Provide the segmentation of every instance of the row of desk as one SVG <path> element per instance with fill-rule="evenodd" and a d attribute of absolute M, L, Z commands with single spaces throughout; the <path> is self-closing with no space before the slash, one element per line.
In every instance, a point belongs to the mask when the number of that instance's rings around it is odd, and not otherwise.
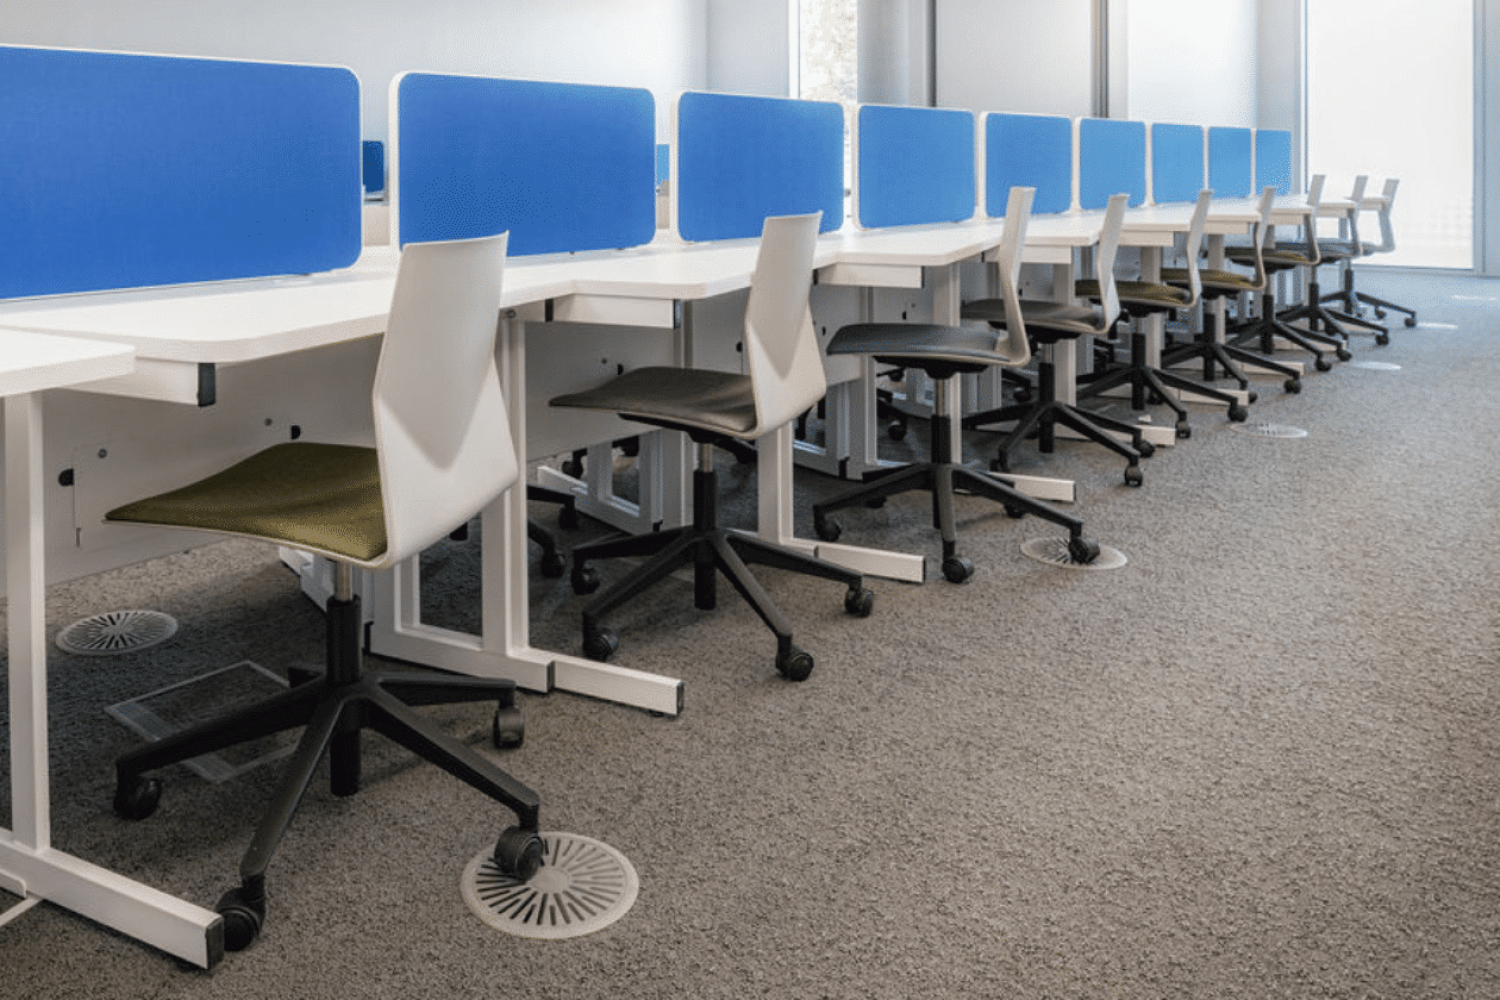
<path fill-rule="evenodd" d="M 30 900 L 46 898 L 202 966 L 219 959 L 219 916 L 52 848 L 47 783 L 45 584 L 158 554 L 164 543 L 157 534 L 97 524 L 101 512 L 164 481 L 187 479 L 226 460 L 224 441 L 241 453 L 300 432 L 359 442 L 364 437 L 369 379 L 388 311 L 400 242 L 401 164 L 412 160 L 397 142 L 393 151 L 395 246 L 366 248 L 351 266 L 320 267 L 315 273 L 137 288 L 91 285 L 0 303 L 7 357 L 0 384 L 6 394 L 5 535 L 8 569 L 13 829 L 0 834 L 0 885 Z M 579 379 L 575 357 L 548 350 L 551 331 L 570 325 L 613 328 L 653 357 L 691 366 L 738 334 L 714 318 L 713 303 L 748 289 L 756 242 L 732 237 L 694 244 L 660 233 L 649 243 L 620 251 L 599 247 L 514 257 L 507 263 L 497 348 L 513 433 L 520 454 L 552 454 L 557 419 L 543 406 L 565 378 Z M 509 677 L 532 691 L 565 690 L 673 715 L 683 708 L 683 682 L 532 645 L 529 638 L 526 509 L 521 491 L 512 491 L 483 511 L 481 626 L 477 636 L 441 629 L 420 621 L 419 575 L 411 565 L 364 581 L 373 652 L 470 674 Z M 836 226 L 821 237 L 815 267 L 820 287 L 925 289 L 936 321 L 958 323 L 963 264 L 983 259 L 999 244 L 1003 219 L 976 219 L 862 230 Z M 874 576 L 918 582 L 924 576 L 922 556 L 800 539 L 793 534 L 792 477 L 797 446 L 786 428 L 759 448 L 759 532 Z M 1102 212 L 1070 211 L 1033 217 L 1024 259 L 1053 267 L 1055 293 L 1070 297 L 1077 254 L 1097 241 Z M 651 436 L 651 521 L 676 523 L 686 515 L 690 453 L 680 435 Z M 832 443 L 851 475 L 876 465 L 872 364 L 835 382 L 852 410 L 844 439 Z M 1190 204 L 1139 207 L 1128 215 L 1123 243 L 1159 250 L 1187 228 Z M 1256 215 L 1247 200 L 1215 202 L 1209 231 L 1217 237 L 1246 231 Z M 1021 484 L 1049 498 L 1072 500 L 1071 483 L 1039 480 Z M 310 594 L 321 587 L 317 565 L 300 565 Z M 610 425 L 565 430 L 607 441 Z M 1301 220 L 1300 199 L 1288 196 L 1283 218 Z M 150 428 L 151 442 L 132 441 L 129 429 Z"/>

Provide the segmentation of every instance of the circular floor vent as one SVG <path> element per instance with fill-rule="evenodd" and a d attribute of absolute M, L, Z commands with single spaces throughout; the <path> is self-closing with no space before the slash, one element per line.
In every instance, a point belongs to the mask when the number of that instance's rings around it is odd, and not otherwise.
<path fill-rule="evenodd" d="M 493 928 L 516 936 L 541 939 L 560 939 L 586 935 L 616 922 L 632 907 L 640 887 L 636 871 L 625 857 L 606 844 L 579 835 L 541 832 L 544 850 L 543 865 L 530 880 L 523 881 L 501 874 L 488 849 L 472 859 L 465 871 L 461 887 L 466 901 L 479 918 Z"/>
<path fill-rule="evenodd" d="M 1308 437 L 1308 431 L 1292 426 L 1263 422 L 1259 423 L 1238 423 L 1233 425 L 1233 430 L 1253 436 L 1272 438 L 1290 439 Z"/>
<path fill-rule="evenodd" d="M 58 633 L 56 640 L 58 647 L 66 652 L 82 655 L 102 656 L 131 652 L 157 644 L 174 636 L 179 626 L 175 619 L 161 612 L 146 610 L 125 610 L 104 613 L 79 620 Z"/>
<path fill-rule="evenodd" d="M 1395 371 L 1400 370 L 1401 366 L 1395 363 L 1370 360 L 1356 360 L 1348 363 L 1348 367 L 1370 370 L 1389 371 Z"/>
<path fill-rule="evenodd" d="M 1101 545 L 1099 554 L 1093 562 L 1085 564 L 1074 563 L 1069 553 L 1067 537 L 1051 537 L 1029 540 L 1021 546 L 1023 554 L 1037 561 L 1064 568 L 1079 570 L 1109 570 L 1123 567 L 1128 562 L 1123 553 L 1111 547 Z"/>

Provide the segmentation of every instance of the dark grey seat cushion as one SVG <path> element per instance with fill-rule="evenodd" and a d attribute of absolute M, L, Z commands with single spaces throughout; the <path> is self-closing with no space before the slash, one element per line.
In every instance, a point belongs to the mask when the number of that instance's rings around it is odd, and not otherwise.
<path fill-rule="evenodd" d="M 702 369 L 650 366 L 628 371 L 593 389 L 557 396 L 549 402 L 553 406 L 607 411 L 655 425 L 686 429 L 699 429 L 741 438 L 752 436 L 758 431 L 751 379 L 747 375 Z"/>

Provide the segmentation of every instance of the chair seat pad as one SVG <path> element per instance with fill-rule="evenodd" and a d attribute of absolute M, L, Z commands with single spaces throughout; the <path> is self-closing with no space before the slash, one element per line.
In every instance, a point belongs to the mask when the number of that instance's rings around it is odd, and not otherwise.
<path fill-rule="evenodd" d="M 247 536 L 361 562 L 373 561 L 386 551 L 387 543 L 377 454 L 374 448 L 307 442 L 277 444 L 199 482 L 115 508 L 105 515 L 108 521 L 134 522 Z"/>
<path fill-rule="evenodd" d="M 1038 342 L 1049 343 L 1061 339 L 1073 339 L 1082 335 L 1097 335 L 1103 331 L 1099 313 L 1091 307 L 1040 299 L 1022 299 L 1020 304 L 1029 337 Z M 1006 318 L 1003 299 L 983 299 L 964 304 L 961 315 L 965 318 L 985 320 L 992 323 L 1003 324 Z"/>
<path fill-rule="evenodd" d="M 1258 288 L 1253 276 L 1219 269 L 1199 268 L 1200 283 L 1204 288 L 1252 291 Z M 1190 279 L 1188 270 L 1184 268 L 1163 268 L 1161 274 L 1164 281 L 1174 284 L 1187 284 Z"/>
<path fill-rule="evenodd" d="M 1016 363 L 997 341 L 994 331 L 988 327 L 906 323 L 851 324 L 838 330 L 827 346 L 827 353 L 871 355 L 919 368 L 925 360 L 941 365 L 953 364 L 985 366 L 1012 364 Z"/>
<path fill-rule="evenodd" d="M 554 397 L 549 404 L 553 406 L 607 411 L 655 425 L 687 430 L 701 430 L 742 438 L 754 436 L 758 428 L 751 379 L 747 375 L 702 369 L 661 366 L 646 366 L 628 371 L 593 389 Z"/>
<path fill-rule="evenodd" d="M 1118 297 L 1122 303 L 1152 306 L 1162 309 L 1174 309 L 1188 304 L 1193 296 L 1186 289 L 1152 282 L 1116 280 L 1116 288 Z M 1083 279 L 1075 283 L 1075 293 L 1081 297 L 1097 300 L 1102 296 L 1097 279 Z"/>
<path fill-rule="evenodd" d="M 1296 251 L 1283 248 L 1275 248 L 1262 250 L 1262 258 L 1266 266 L 1285 269 L 1289 267 L 1312 264 L 1312 258 Z M 1253 265 L 1255 258 L 1253 249 L 1234 248 L 1225 253 L 1231 260 L 1248 265 Z"/>

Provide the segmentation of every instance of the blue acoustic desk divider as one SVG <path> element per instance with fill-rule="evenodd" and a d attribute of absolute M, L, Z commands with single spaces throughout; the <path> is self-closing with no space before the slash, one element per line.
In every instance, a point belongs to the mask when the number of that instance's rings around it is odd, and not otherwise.
<path fill-rule="evenodd" d="M 1054 213 L 1068 211 L 1073 205 L 1073 122 L 1066 117 L 1005 113 L 985 113 L 984 118 L 984 150 L 985 214 L 995 219 L 1004 215 L 1011 186 L 1035 187 L 1032 211 L 1036 213 Z"/>
<path fill-rule="evenodd" d="M 1209 185 L 1219 198 L 1241 198 L 1254 196 L 1252 165 L 1252 138 L 1250 129 L 1237 127 L 1209 127 L 1208 134 Z"/>
<path fill-rule="evenodd" d="M 1261 191 L 1267 186 L 1275 187 L 1278 195 L 1292 194 L 1291 181 L 1291 135 L 1289 131 L 1257 129 L 1254 136 L 1255 191 Z"/>
<path fill-rule="evenodd" d="M 362 173 L 364 190 L 367 195 L 382 194 L 386 186 L 386 174 L 384 142 L 377 140 L 364 140 L 363 145 Z"/>
<path fill-rule="evenodd" d="M 967 111 L 921 107 L 866 105 L 859 107 L 856 119 L 856 222 L 866 228 L 962 221 L 972 218 L 976 209 L 975 129 L 973 114 Z"/>
<path fill-rule="evenodd" d="M 655 103 L 649 91 L 643 89 L 406 72 L 392 81 L 391 198 L 399 244 L 483 236 L 508 230 L 510 256 L 632 247 L 655 238 Z"/>
<path fill-rule="evenodd" d="M 1078 136 L 1079 206 L 1083 209 L 1104 209 L 1112 195 L 1122 192 L 1129 194 L 1128 206 L 1135 207 L 1144 203 L 1146 190 L 1146 131 L 1144 122 L 1113 119 L 1084 118 L 1080 120 Z"/>
<path fill-rule="evenodd" d="M 1153 123 L 1150 128 L 1152 188 L 1152 201 L 1158 204 L 1195 201 L 1200 191 L 1204 188 L 1206 147 L 1204 130 L 1201 126 L 1161 123 Z"/>
<path fill-rule="evenodd" d="M 0 299 L 322 271 L 349 266 L 361 253 L 360 94 L 356 76 L 343 68 L 0 46 Z"/>
<path fill-rule="evenodd" d="M 841 229 L 844 215 L 844 109 L 838 103 L 698 92 L 681 93 L 674 108 L 674 226 L 682 240 L 703 241 L 759 237 L 765 216 L 823 211 L 820 232 Z"/>

